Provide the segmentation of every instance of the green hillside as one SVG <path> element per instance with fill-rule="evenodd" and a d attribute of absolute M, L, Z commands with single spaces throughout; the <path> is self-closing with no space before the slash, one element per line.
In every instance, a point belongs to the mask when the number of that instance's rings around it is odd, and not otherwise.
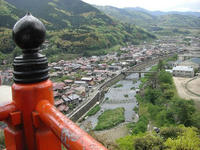
<path fill-rule="evenodd" d="M 152 28 L 157 30 L 160 27 L 175 27 L 194 28 L 200 27 L 200 19 L 197 15 L 191 15 L 196 13 L 187 12 L 189 13 L 183 12 L 184 13 L 178 12 L 153 12 L 140 8 L 121 8 L 123 9 L 113 7 L 105 6 L 96 6 L 98 9 L 110 16 L 113 17 L 118 20 L 129 23 L 144 27 L 148 29 L 150 29 Z"/>
<path fill-rule="evenodd" d="M 108 6 L 94 6 L 111 17 L 120 21 L 122 21 L 128 23 L 133 24 L 147 28 L 150 26 L 155 24 L 155 19 L 157 19 L 156 17 L 145 12 L 134 10 L 136 9 L 132 9 L 124 8 L 124 9 Z"/>
<path fill-rule="evenodd" d="M 166 15 L 160 16 L 159 15 L 158 20 L 157 24 L 162 26 L 183 27 L 200 27 L 200 18 L 194 16 L 190 16 L 177 14 L 168 14 L 170 15 Z"/>
<path fill-rule="evenodd" d="M 131 42 L 136 44 L 142 41 L 150 39 L 155 38 L 155 36 L 133 25 L 119 23 L 98 10 L 94 7 L 90 5 L 79 0 L 33 0 L 6 0 L 7 2 L 0 0 L 1 4 L 0 14 L 5 14 L 8 16 L 1 15 L 0 19 L 6 18 L 13 18 L 9 20 L 1 22 L 0 31 L 2 33 L 4 33 L 0 35 L 0 52 L 4 54 L 9 54 L 13 53 L 13 44 L 7 44 L 11 42 L 11 29 L 16 21 L 25 14 L 24 12 L 30 11 L 33 15 L 41 20 L 45 25 L 47 29 L 47 34 L 48 46 L 44 52 L 50 57 L 54 55 L 68 54 L 89 55 L 93 53 L 89 53 L 95 51 L 95 54 L 102 54 L 106 51 L 100 51 L 103 49 L 109 49 L 117 45 L 121 45 L 127 42 Z M 15 48 L 15 54 L 17 54 L 19 50 Z M 7 43 L 3 42 L 7 40 Z M 5 46 L 7 47 L 5 51 Z"/>

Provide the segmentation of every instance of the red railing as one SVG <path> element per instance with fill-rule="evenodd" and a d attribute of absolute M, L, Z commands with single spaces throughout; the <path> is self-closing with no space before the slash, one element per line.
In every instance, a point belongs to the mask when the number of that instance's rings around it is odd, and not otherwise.
<path fill-rule="evenodd" d="M 4 106 L 0 106 L 0 121 L 5 121 L 8 125 L 4 132 L 5 134 L 5 141 L 7 150 L 61 150 L 61 143 L 69 150 L 106 150 L 106 148 L 99 143 L 89 135 L 81 129 L 74 123 L 60 112 L 53 106 L 53 95 L 52 86 L 52 82 L 49 80 L 38 83 L 32 84 L 13 84 L 12 88 L 13 94 L 13 102 Z"/>
<path fill-rule="evenodd" d="M 60 112 L 54 107 L 53 89 L 52 82 L 48 78 L 48 63 L 46 57 L 38 53 L 38 47 L 44 42 L 45 34 L 45 28 L 43 24 L 29 13 L 25 17 L 19 20 L 15 25 L 13 31 L 13 39 L 18 46 L 23 49 L 23 55 L 15 58 L 13 65 L 14 67 L 14 83 L 12 86 L 12 101 L 11 103 L 0 107 L 0 121 L 6 122 L 8 126 L 4 130 L 6 150 L 61 150 L 61 143 L 69 150 L 106 150 L 106 148 L 81 129 L 74 123 Z"/>

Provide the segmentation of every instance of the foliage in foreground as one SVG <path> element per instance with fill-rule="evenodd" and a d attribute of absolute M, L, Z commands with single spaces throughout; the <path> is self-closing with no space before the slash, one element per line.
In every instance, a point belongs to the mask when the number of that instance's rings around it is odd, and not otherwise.
<path fill-rule="evenodd" d="M 186 126 L 193 126 L 199 128 L 200 126 L 200 120 L 198 120 L 200 115 L 197 111 L 194 106 L 194 102 L 191 100 L 185 100 L 179 97 L 177 94 L 176 90 L 171 74 L 165 71 L 163 62 L 160 62 L 157 66 L 153 68 L 156 72 L 151 74 L 152 75 L 147 76 L 142 80 L 143 82 L 143 89 L 140 94 L 137 95 L 137 99 L 139 103 L 139 113 L 140 117 L 144 116 L 150 120 L 153 124 L 154 125 L 160 127 L 166 126 L 183 124 Z"/>
<path fill-rule="evenodd" d="M 118 139 L 117 142 L 121 150 L 199 150 L 200 146 L 200 142 L 199 133 L 197 129 L 198 128 L 191 127 L 187 127 L 180 125 L 182 126 L 174 127 L 169 127 L 161 128 L 161 130 L 160 134 L 157 134 L 153 132 L 147 132 L 142 134 L 132 135 L 131 135 Z"/>
<path fill-rule="evenodd" d="M 171 75 L 163 69 L 164 65 L 163 62 L 159 62 L 159 64 L 152 69 L 156 72 L 149 75 L 143 78 L 142 81 L 141 92 L 136 97 L 139 103 L 138 111 L 140 118 L 138 122 L 129 124 L 132 135 L 127 136 L 118 140 L 117 142 L 122 150 L 145 150 L 143 149 L 150 150 L 199 150 L 200 148 L 199 142 L 200 142 L 199 134 L 200 124 L 200 114 L 195 108 L 193 100 L 185 100 L 181 98 L 177 95 L 176 89 Z M 146 132 L 148 123 L 151 126 L 149 127 L 156 126 L 162 129 L 159 134 L 152 134 L 152 131 Z"/>
<path fill-rule="evenodd" d="M 91 116 L 96 114 L 101 108 L 99 104 L 97 105 L 90 110 L 87 114 L 87 116 Z"/>
<path fill-rule="evenodd" d="M 99 130 L 108 129 L 113 127 L 125 121 L 124 113 L 125 109 L 122 107 L 114 109 L 110 110 L 107 110 L 98 117 L 98 122 L 96 128 L 95 126 L 95 130 Z"/>

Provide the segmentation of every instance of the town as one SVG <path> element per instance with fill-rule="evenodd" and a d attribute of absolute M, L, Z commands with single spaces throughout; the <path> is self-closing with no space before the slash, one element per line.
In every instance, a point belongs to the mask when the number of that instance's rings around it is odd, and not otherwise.
<path fill-rule="evenodd" d="M 59 110 L 65 114 L 69 113 L 78 106 L 87 101 L 92 94 L 99 86 L 124 70 L 146 61 L 151 60 L 158 58 L 167 54 L 179 54 L 179 60 L 175 62 L 170 62 L 167 68 L 169 72 L 172 67 L 176 67 L 174 71 L 177 75 L 177 66 L 181 65 L 182 66 L 187 66 L 191 67 L 191 63 L 185 63 L 185 60 L 190 58 L 192 54 L 193 55 L 197 56 L 193 50 L 199 48 L 200 38 L 196 37 L 179 37 L 173 38 L 167 37 L 157 40 L 153 41 L 152 43 L 146 42 L 140 45 L 130 45 L 125 47 L 121 47 L 120 50 L 102 56 L 82 57 L 77 58 L 73 60 L 61 60 L 58 62 L 49 63 L 49 70 L 50 78 L 53 82 L 53 88 L 55 101 L 55 105 Z M 8 69 L 0 71 L 1 83 L 3 85 L 11 85 L 12 81 L 12 71 L 9 67 Z M 189 73 L 189 77 L 194 77 L 194 69 L 199 69 L 199 64 L 197 64 L 193 70 L 192 68 L 192 74 Z M 180 72 L 178 71 L 179 75 L 181 76 Z M 194 68 L 194 62 L 192 66 Z M 183 67 L 178 68 L 183 69 Z M 170 71 L 173 72 L 173 70 Z"/>

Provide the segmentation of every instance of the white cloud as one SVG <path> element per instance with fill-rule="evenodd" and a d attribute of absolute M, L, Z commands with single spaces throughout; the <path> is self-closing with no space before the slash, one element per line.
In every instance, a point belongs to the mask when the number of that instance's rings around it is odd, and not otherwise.
<path fill-rule="evenodd" d="M 84 1 L 91 4 L 100 5 L 104 6 L 108 5 L 121 8 L 126 7 L 140 7 L 151 10 L 156 10 L 169 11 L 174 10 L 183 11 L 187 10 L 194 11 L 200 11 L 200 0 L 82 0 Z"/>

